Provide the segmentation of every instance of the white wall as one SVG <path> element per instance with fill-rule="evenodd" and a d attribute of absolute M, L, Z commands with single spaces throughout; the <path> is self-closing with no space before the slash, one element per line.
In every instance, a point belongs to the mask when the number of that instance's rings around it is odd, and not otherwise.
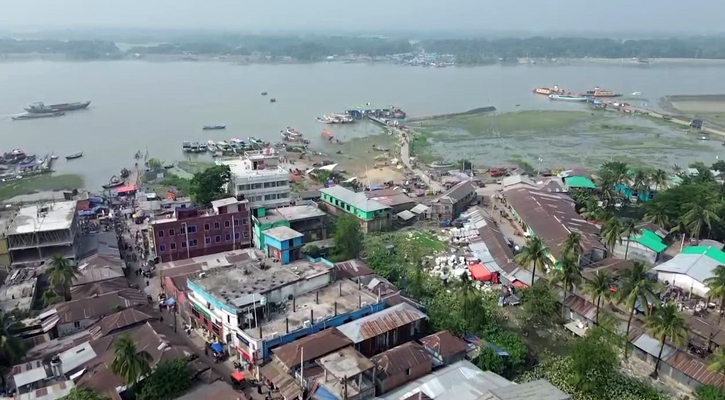
<path fill-rule="evenodd" d="M 703 283 L 695 280 L 687 275 L 664 272 L 658 272 L 658 280 L 663 281 L 661 282 L 668 281 L 672 285 L 681 288 L 701 297 L 706 298 L 709 291 Z"/>
<path fill-rule="evenodd" d="M 655 266 L 657 259 L 657 253 L 651 249 L 635 241 L 630 241 L 629 248 L 627 255 L 627 259 L 632 260 L 636 260 L 648 263 Z M 621 246 L 617 243 L 612 251 L 614 254 L 623 258 L 627 249 L 627 240 L 623 239 Z"/>
<path fill-rule="evenodd" d="M 267 301 L 277 303 L 286 301 L 290 295 L 295 296 L 299 296 L 316 290 L 326 286 L 331 282 L 331 273 L 328 271 L 327 273 L 294 283 L 272 291 L 266 294 Z"/>
<path fill-rule="evenodd" d="M 79 322 L 79 327 L 76 327 L 73 322 L 69 323 L 61 324 L 57 324 L 59 337 L 63 337 L 79 332 L 97 321 L 97 319 L 85 319 L 80 321 Z"/>

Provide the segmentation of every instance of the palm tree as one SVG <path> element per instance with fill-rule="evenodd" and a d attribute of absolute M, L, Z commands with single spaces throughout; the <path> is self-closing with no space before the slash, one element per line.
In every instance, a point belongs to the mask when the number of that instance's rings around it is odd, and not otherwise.
<path fill-rule="evenodd" d="M 582 205 L 579 211 L 579 214 L 586 218 L 596 220 L 602 213 L 602 208 L 599 204 L 598 198 L 592 196 L 587 198 Z"/>
<path fill-rule="evenodd" d="M 719 222 L 720 218 L 717 213 L 719 206 L 720 205 L 716 202 L 703 199 L 701 201 L 693 202 L 685 204 L 684 207 L 689 210 L 682 216 L 682 221 L 690 232 L 692 238 L 699 238 L 702 232 L 702 229 L 706 227 L 709 232 L 713 222 Z"/>
<path fill-rule="evenodd" d="M 605 271 L 600 271 L 596 272 L 592 280 L 585 282 L 583 289 L 594 298 L 596 298 L 596 323 L 599 323 L 600 304 L 603 296 L 605 300 L 612 296 L 611 286 L 613 282 L 611 276 Z"/>
<path fill-rule="evenodd" d="M 608 176 L 613 178 L 615 184 L 624 184 L 628 183 L 630 179 L 629 172 L 629 168 L 626 163 L 617 161 L 610 161 L 602 165 L 602 175 Z"/>
<path fill-rule="evenodd" d="M 722 319 L 725 308 L 725 265 L 718 265 L 713 271 L 712 276 L 704 280 L 704 282 L 709 291 L 708 296 L 715 299 L 720 299 L 720 309 L 718 321 L 718 327 Z"/>
<path fill-rule="evenodd" d="M 648 190 L 649 186 L 649 176 L 646 171 L 640 169 L 636 171 L 632 180 L 633 181 L 633 185 L 632 189 L 636 191 L 639 198 L 640 193 L 646 190 Z"/>
<path fill-rule="evenodd" d="M 49 277 L 50 283 L 54 290 L 60 287 L 63 291 L 63 295 L 66 301 L 70 300 L 70 288 L 74 278 L 80 275 L 77 265 L 70 262 L 61 255 L 54 255 L 50 262 L 51 267 L 46 271 Z"/>
<path fill-rule="evenodd" d="M 562 315 L 565 319 L 565 301 L 569 292 L 573 292 L 576 286 L 580 284 L 582 280 L 582 271 L 578 264 L 571 254 L 565 254 L 561 260 L 560 268 L 554 269 L 553 276 L 551 280 L 551 284 L 556 284 L 561 283 L 564 290 L 564 295 L 562 303 Z"/>
<path fill-rule="evenodd" d="M 531 269 L 532 273 L 531 285 L 533 285 L 535 279 L 537 266 L 539 268 L 551 266 L 552 262 L 548 255 L 548 250 L 541 239 L 535 236 L 530 236 L 521 252 L 515 256 L 515 261 L 524 268 Z"/>
<path fill-rule="evenodd" d="M 657 169 L 651 173 L 651 180 L 655 185 L 655 190 L 659 190 L 661 188 L 667 188 L 669 179 L 667 172 L 661 169 Z"/>
<path fill-rule="evenodd" d="M 647 317 L 645 326 L 650 333 L 660 341 L 660 349 L 654 371 L 653 370 L 652 377 L 657 379 L 658 371 L 665 342 L 668 339 L 680 347 L 687 337 L 688 328 L 682 313 L 678 311 L 677 306 L 674 302 L 669 302 L 657 308 Z"/>
<path fill-rule="evenodd" d="M 725 382 L 725 350 L 721 347 L 715 351 L 710 359 L 710 363 L 708 366 L 708 370 L 713 371 L 724 376 L 721 380 L 720 384 L 721 388 Z"/>
<path fill-rule="evenodd" d="M 23 341 L 19 337 L 15 336 L 10 333 L 10 327 L 13 322 L 9 315 L 0 311 L 0 370 L 13 367 L 16 363 L 20 361 L 24 355 L 25 351 L 25 346 Z M 2 380 L 3 387 L 5 387 L 5 375 L 0 372 L 0 380 Z"/>
<path fill-rule="evenodd" d="M 651 222 L 663 228 L 667 228 L 669 225 L 669 210 L 666 205 L 662 202 L 656 201 L 650 201 L 646 206 L 646 211 L 644 215 L 644 219 L 649 222 Z"/>
<path fill-rule="evenodd" d="M 631 324 L 635 310 L 638 304 L 643 308 L 646 313 L 650 314 L 650 304 L 652 299 L 656 299 L 656 292 L 658 288 L 658 283 L 649 277 L 646 273 L 647 269 L 644 263 L 635 261 L 630 269 L 625 270 L 621 275 L 622 285 L 618 288 L 619 298 L 619 302 L 624 302 L 629 312 L 629 316 L 625 336 L 628 340 Z M 627 347 L 625 347 L 625 358 L 627 358 Z"/>
<path fill-rule="evenodd" d="M 568 235 L 566 240 L 562 249 L 562 254 L 567 255 L 571 255 L 574 260 L 577 261 L 578 266 L 583 250 L 581 244 L 581 234 L 577 232 L 570 232 Z"/>
<path fill-rule="evenodd" d="M 150 372 L 150 363 L 153 359 L 146 351 L 138 352 L 132 338 L 127 334 L 121 334 L 114 344 L 114 355 L 111 366 L 112 371 L 117 375 L 121 377 L 125 384 L 130 386 L 136 383 L 142 377 Z"/>
<path fill-rule="evenodd" d="M 631 241 L 634 236 L 638 236 L 641 232 L 641 229 L 637 225 L 634 219 L 628 219 L 622 226 L 622 235 L 626 237 L 627 241 L 624 258 L 625 260 L 627 259 L 629 246 Z"/>
<path fill-rule="evenodd" d="M 606 222 L 602 228 L 600 233 L 604 241 L 604 243 L 610 251 L 613 252 L 614 248 L 617 243 L 621 245 L 622 243 L 623 227 L 618 217 L 612 217 Z"/>

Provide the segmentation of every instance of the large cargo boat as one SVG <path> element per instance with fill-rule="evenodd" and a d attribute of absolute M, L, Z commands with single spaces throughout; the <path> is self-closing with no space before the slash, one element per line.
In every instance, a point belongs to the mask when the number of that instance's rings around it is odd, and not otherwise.
<path fill-rule="evenodd" d="M 23 108 L 29 113 L 41 114 L 46 113 L 54 113 L 84 109 L 90 105 L 91 101 L 84 102 L 66 103 L 46 105 L 41 102 L 29 105 L 30 106 Z"/>
<path fill-rule="evenodd" d="M 595 97 L 618 97 L 622 95 L 612 91 L 599 88 L 600 87 L 595 87 L 595 88 L 586 92 L 587 95 Z"/>
<path fill-rule="evenodd" d="M 547 87 L 538 87 L 533 90 L 534 93 L 548 96 L 552 94 L 561 94 L 565 92 L 557 86 L 559 85 L 555 85 L 551 88 Z"/>

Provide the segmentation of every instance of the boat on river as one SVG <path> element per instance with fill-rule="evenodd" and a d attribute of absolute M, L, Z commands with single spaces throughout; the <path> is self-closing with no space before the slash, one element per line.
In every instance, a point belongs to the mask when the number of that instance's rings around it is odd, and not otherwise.
<path fill-rule="evenodd" d="M 191 150 L 191 142 L 189 141 L 183 141 L 182 146 L 182 151 L 186 152 L 190 152 Z"/>
<path fill-rule="evenodd" d="M 446 161 L 442 161 L 438 160 L 440 161 L 434 161 L 433 163 L 429 164 L 430 167 L 435 169 L 452 168 L 455 166 L 451 163 Z"/>
<path fill-rule="evenodd" d="M 568 101 L 571 102 L 586 102 L 589 98 L 586 96 L 573 95 L 565 94 L 550 94 L 549 97 L 550 100 Z"/>
<path fill-rule="evenodd" d="M 215 142 L 212 140 L 208 140 L 206 146 L 207 150 L 211 152 L 215 152 L 217 150 L 217 146 Z"/>
<path fill-rule="evenodd" d="M 595 88 L 586 92 L 587 95 L 595 97 L 618 97 L 622 95 L 609 90 L 602 89 L 599 87 L 595 87 Z"/>
<path fill-rule="evenodd" d="M 53 112 L 55 113 L 50 113 L 38 114 L 28 113 L 10 117 L 13 120 L 30 120 L 35 119 L 46 118 L 59 117 L 65 115 L 65 112 Z"/>
<path fill-rule="evenodd" d="M 204 130 L 222 130 L 226 129 L 226 125 L 207 125 L 202 128 Z"/>
<path fill-rule="evenodd" d="M 23 109 L 29 113 L 40 114 L 61 112 L 78 110 L 87 108 L 90 105 L 91 101 L 84 101 L 86 102 L 63 103 L 47 105 L 41 102 L 35 103 L 28 106 Z"/>
<path fill-rule="evenodd" d="M 103 184 L 101 188 L 108 189 L 119 187 L 125 184 L 124 180 L 114 175 L 115 176 L 112 176 L 108 183 L 104 185 Z"/>
<path fill-rule="evenodd" d="M 68 154 L 65 158 L 68 160 L 71 160 L 81 158 L 83 155 L 83 153 L 81 152 L 73 154 L 69 155 Z"/>

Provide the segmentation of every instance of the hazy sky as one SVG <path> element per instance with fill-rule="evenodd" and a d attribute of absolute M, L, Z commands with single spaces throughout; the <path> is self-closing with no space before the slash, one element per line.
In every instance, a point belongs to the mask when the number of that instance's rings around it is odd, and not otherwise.
<path fill-rule="evenodd" d="M 722 18 L 725 14 L 725 1 L 721 0 L 496 0 L 300 0 L 36 0 L 30 1 L 0 0 L 0 29 L 73 27 L 156 28 L 213 28 L 248 30 L 298 29 L 313 30 L 447 30 L 564 31 L 680 31 L 717 32 L 722 30 Z"/>

